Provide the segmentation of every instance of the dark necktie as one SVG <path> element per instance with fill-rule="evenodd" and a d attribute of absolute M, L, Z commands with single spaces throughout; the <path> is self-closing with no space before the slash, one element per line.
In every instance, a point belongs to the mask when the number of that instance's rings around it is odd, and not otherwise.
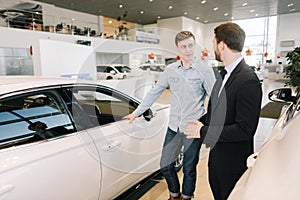
<path fill-rule="evenodd" d="M 218 100 L 219 97 L 218 97 L 222 83 L 224 78 L 227 73 L 228 72 L 224 69 L 223 68 L 220 72 L 220 74 L 217 79 L 214 86 L 211 97 L 210 96 L 208 107 L 207 117 L 205 122 L 207 123 L 205 124 L 209 124 L 211 119 L 210 120 L 213 111 L 215 108 L 217 104 Z"/>
<path fill-rule="evenodd" d="M 222 69 L 220 73 L 220 75 L 222 79 L 222 81 L 227 73 L 226 69 Z"/>
<path fill-rule="evenodd" d="M 214 94 L 218 95 L 219 95 L 219 94 L 222 84 L 224 78 L 227 73 L 228 72 L 224 69 L 222 69 L 220 73 L 220 77 L 217 79 L 216 84 L 216 90 L 215 88 L 216 93 Z"/>

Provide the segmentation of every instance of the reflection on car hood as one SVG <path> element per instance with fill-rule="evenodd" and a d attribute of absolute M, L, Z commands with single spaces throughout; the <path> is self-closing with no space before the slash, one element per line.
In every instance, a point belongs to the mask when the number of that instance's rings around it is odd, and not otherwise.
<path fill-rule="evenodd" d="M 241 178 L 235 187 L 229 198 L 231 200 L 265 199 L 279 200 L 286 199 L 298 199 L 300 187 L 300 155 L 299 157 L 300 136 L 299 132 L 300 128 L 300 114 L 299 114 L 285 126 L 280 133 L 271 138 L 267 144 L 262 149 L 259 153 L 254 165 L 255 166 L 249 168 Z"/>

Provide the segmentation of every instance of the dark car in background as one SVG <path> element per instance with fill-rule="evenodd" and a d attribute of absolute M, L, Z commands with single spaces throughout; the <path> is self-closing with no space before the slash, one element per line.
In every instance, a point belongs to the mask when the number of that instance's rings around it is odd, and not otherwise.
<path fill-rule="evenodd" d="M 142 64 L 138 67 L 141 69 L 149 73 L 148 74 L 148 75 L 152 76 L 154 80 L 154 82 L 157 82 L 159 79 L 163 71 L 165 70 L 166 66 L 165 64 L 151 63 L 144 63 L 146 64 Z M 147 73 L 145 73 L 146 74 L 147 76 Z"/>

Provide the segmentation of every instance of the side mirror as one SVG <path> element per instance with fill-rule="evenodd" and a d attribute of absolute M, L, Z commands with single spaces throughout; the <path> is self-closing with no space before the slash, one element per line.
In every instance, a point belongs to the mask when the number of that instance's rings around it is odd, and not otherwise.
<path fill-rule="evenodd" d="M 292 96 L 292 89 L 290 88 L 279 88 L 281 89 L 276 89 L 272 91 L 268 94 L 268 98 L 272 101 L 277 102 L 295 102 L 296 98 L 295 96 Z"/>
<path fill-rule="evenodd" d="M 152 113 L 151 109 L 146 110 L 143 114 L 143 118 L 144 117 L 146 121 L 150 121 L 152 117 L 153 118 L 154 117 L 153 112 Z"/>

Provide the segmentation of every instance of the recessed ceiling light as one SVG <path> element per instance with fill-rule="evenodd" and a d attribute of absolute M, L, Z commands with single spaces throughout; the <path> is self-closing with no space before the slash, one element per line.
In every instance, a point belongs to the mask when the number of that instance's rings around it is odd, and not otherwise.
<path fill-rule="evenodd" d="M 291 9 L 290 12 L 293 12 L 297 9 Z"/>
<path fill-rule="evenodd" d="M 111 24 L 112 22 L 112 20 L 109 20 L 108 23 Z"/>
<path fill-rule="evenodd" d="M 160 19 L 162 17 L 158 16 L 157 15 L 157 19 Z"/>
<path fill-rule="evenodd" d="M 288 7 L 295 6 L 293 5 L 295 4 L 292 3 L 288 4 Z"/>
<path fill-rule="evenodd" d="M 170 10 L 174 7 L 170 5 L 168 8 Z"/>
<path fill-rule="evenodd" d="M 188 13 L 189 12 L 184 12 L 184 15 L 187 15 Z"/>
<path fill-rule="evenodd" d="M 260 16 L 258 15 L 260 14 L 255 14 L 256 17 Z"/>
<path fill-rule="evenodd" d="M 153 0 L 149 0 L 149 2 L 153 2 Z"/>
<path fill-rule="evenodd" d="M 224 16 L 228 16 L 228 13 L 224 13 Z"/>
<path fill-rule="evenodd" d="M 206 0 L 202 0 L 201 3 L 201 4 L 205 4 L 206 2 Z"/>
<path fill-rule="evenodd" d="M 242 6 L 244 7 L 248 5 L 247 1 L 246 3 L 243 3 Z"/>
<path fill-rule="evenodd" d="M 206 21 L 205 19 L 204 23 L 208 23 L 207 19 Z"/>
<path fill-rule="evenodd" d="M 198 20 L 201 18 L 199 17 L 194 18 L 197 20 Z"/>
<path fill-rule="evenodd" d="M 123 8 L 123 5 L 121 4 L 119 4 L 119 8 Z"/>
<path fill-rule="evenodd" d="M 255 12 L 255 9 L 251 9 L 250 12 L 251 13 Z"/>
<path fill-rule="evenodd" d="M 235 17 L 231 17 L 231 20 L 235 19 L 233 18 Z"/>
<path fill-rule="evenodd" d="M 215 11 L 216 11 L 220 8 L 216 7 L 212 9 L 214 10 Z"/>
<path fill-rule="evenodd" d="M 72 18 L 72 21 L 75 21 L 75 18 Z"/>
<path fill-rule="evenodd" d="M 140 10 L 140 14 L 144 14 L 144 13 L 143 9 L 141 12 Z"/>

